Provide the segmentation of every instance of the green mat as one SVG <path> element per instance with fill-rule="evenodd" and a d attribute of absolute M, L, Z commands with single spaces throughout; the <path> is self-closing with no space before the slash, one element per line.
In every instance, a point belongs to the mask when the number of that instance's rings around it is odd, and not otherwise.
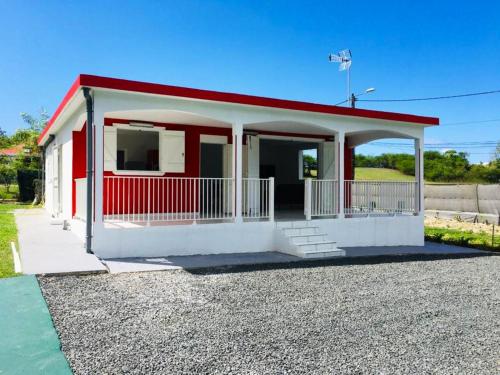
<path fill-rule="evenodd" d="M 0 280 L 0 374 L 34 374 L 48 374 L 55 375 L 72 373 L 67 361 L 60 349 L 60 343 L 45 301 L 42 296 L 37 280 L 34 276 L 22 276 Z"/>

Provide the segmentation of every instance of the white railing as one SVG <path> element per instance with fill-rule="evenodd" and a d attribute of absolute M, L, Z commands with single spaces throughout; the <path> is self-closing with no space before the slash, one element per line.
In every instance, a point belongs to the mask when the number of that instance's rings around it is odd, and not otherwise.
<path fill-rule="evenodd" d="M 75 217 L 82 220 L 86 220 L 86 207 L 87 209 L 86 202 L 87 202 L 86 197 L 86 190 L 87 192 L 86 184 L 87 178 L 80 178 L 75 180 L 75 202 L 76 204 Z"/>
<path fill-rule="evenodd" d="M 328 179 L 320 180 L 308 178 L 305 182 L 304 194 L 305 192 L 304 207 L 305 215 L 307 220 L 311 220 L 312 217 L 334 216 L 338 214 L 338 181 L 336 180 Z"/>
<path fill-rule="evenodd" d="M 387 181 L 362 181 L 346 180 L 344 183 L 344 211 L 346 215 L 357 216 L 355 215 L 400 214 L 412 214 L 418 212 L 417 195 L 418 193 L 417 182 Z"/>
<path fill-rule="evenodd" d="M 265 179 L 255 178 L 243 178 L 242 183 L 242 215 L 243 219 L 261 219 L 266 218 L 273 222 L 274 218 L 274 178 Z"/>
<path fill-rule="evenodd" d="M 166 222 L 183 222 L 210 221 L 217 220 L 222 221 L 234 219 L 233 200 L 234 179 L 230 178 L 200 178 L 178 177 L 156 177 L 104 176 L 104 222 L 128 222 L 139 223 Z"/>

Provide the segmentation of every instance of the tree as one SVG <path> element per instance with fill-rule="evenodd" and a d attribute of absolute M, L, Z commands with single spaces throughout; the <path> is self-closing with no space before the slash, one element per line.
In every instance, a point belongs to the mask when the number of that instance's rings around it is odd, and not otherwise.
<path fill-rule="evenodd" d="M 43 129 L 46 125 L 50 117 L 46 110 L 42 107 L 40 110 L 39 114 L 39 118 L 34 117 L 31 115 L 27 113 L 23 112 L 20 114 L 25 123 L 29 124 L 29 130 L 30 130 L 39 134 Z"/>
<path fill-rule="evenodd" d="M 14 181 L 16 177 L 16 172 L 14 167 L 13 164 L 8 157 L 4 157 L 0 156 L 0 184 L 4 185 L 5 187 L 5 191 L 9 193 L 10 186 Z"/>
<path fill-rule="evenodd" d="M 7 148 L 11 144 L 10 140 L 5 131 L 0 126 L 0 149 Z"/>

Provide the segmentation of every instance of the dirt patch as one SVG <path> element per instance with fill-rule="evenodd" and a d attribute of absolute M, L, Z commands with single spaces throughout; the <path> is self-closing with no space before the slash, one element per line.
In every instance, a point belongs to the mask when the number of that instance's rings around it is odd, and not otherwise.
<path fill-rule="evenodd" d="M 425 217 L 425 226 L 433 228 L 441 228 L 454 229 L 464 231 L 470 231 L 474 233 L 492 233 L 493 224 L 473 223 L 461 221 L 455 219 L 449 220 L 440 218 L 430 217 Z M 496 225 L 495 231 L 500 232 L 500 229 Z"/>

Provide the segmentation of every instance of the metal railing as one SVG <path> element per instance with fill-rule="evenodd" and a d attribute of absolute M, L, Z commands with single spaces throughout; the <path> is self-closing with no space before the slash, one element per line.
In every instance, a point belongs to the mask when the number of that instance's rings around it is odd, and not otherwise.
<path fill-rule="evenodd" d="M 82 220 L 86 220 L 86 207 L 87 209 L 86 200 L 86 193 L 87 189 L 86 184 L 87 178 L 80 178 L 75 180 L 75 204 L 76 204 L 74 217 Z"/>
<path fill-rule="evenodd" d="M 412 214 L 418 212 L 418 189 L 417 182 L 395 181 L 364 181 L 344 180 L 344 213 L 351 216 L 362 215 L 404 214 Z"/>
<path fill-rule="evenodd" d="M 274 178 L 268 178 L 270 179 L 250 178 L 242 178 L 242 215 L 243 219 L 261 219 L 266 218 L 273 222 L 274 218 Z"/>
<path fill-rule="evenodd" d="M 103 210 L 105 222 L 131 222 L 138 223 L 165 222 L 189 222 L 218 220 L 223 221 L 234 218 L 233 202 L 234 179 L 230 178 L 164 177 L 109 176 L 108 176 L 104 176 L 104 191 Z"/>
<path fill-rule="evenodd" d="M 321 180 L 309 178 L 305 180 L 304 194 L 305 192 L 304 204 L 304 208 L 306 219 L 310 221 L 312 217 L 317 217 L 334 216 L 338 214 L 338 180 L 326 179 Z"/>

